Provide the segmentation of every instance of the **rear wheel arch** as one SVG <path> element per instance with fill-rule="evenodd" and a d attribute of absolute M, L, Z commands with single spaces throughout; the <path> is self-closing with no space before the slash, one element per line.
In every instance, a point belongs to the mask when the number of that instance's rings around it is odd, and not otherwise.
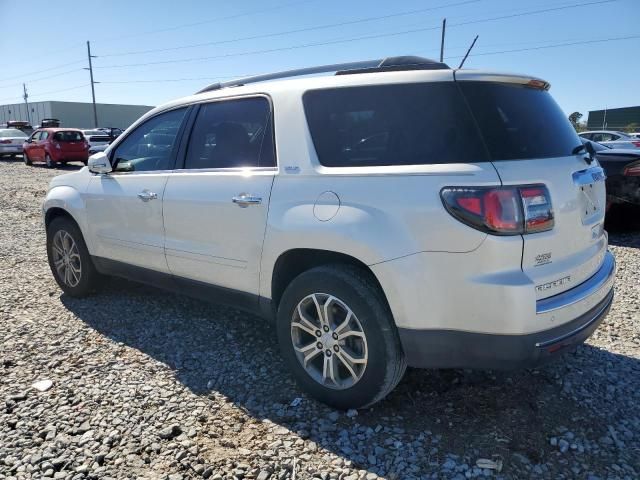
<path fill-rule="evenodd" d="M 358 269 L 373 282 L 374 286 L 380 291 L 390 312 L 389 303 L 383 288 L 373 271 L 362 261 L 350 255 L 333 251 L 319 249 L 299 248 L 283 252 L 277 259 L 272 270 L 271 289 L 271 299 L 272 307 L 276 310 L 286 288 L 300 274 L 317 267 L 331 265 L 341 265 L 350 266 Z"/>

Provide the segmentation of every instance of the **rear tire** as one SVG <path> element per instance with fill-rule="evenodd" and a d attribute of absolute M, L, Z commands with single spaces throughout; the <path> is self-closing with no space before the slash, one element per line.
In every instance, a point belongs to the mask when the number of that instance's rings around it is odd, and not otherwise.
<path fill-rule="evenodd" d="M 383 294 L 367 272 L 357 267 L 346 265 L 329 265 L 311 269 L 295 278 L 286 289 L 278 306 L 277 319 L 277 332 L 282 356 L 301 388 L 319 401 L 339 409 L 362 408 L 376 403 L 392 391 L 401 379 L 406 369 L 406 363 L 392 315 Z"/>
<path fill-rule="evenodd" d="M 57 164 L 57 162 L 54 162 L 51 158 L 49 154 L 46 154 L 45 157 L 45 161 L 47 168 L 56 168 Z"/>
<path fill-rule="evenodd" d="M 23 160 L 24 162 L 27 166 L 31 166 L 32 165 L 32 161 L 31 160 L 26 152 L 23 152 Z"/>
<path fill-rule="evenodd" d="M 100 287 L 102 278 L 95 268 L 80 230 L 74 221 L 66 217 L 57 217 L 51 221 L 47 229 L 47 249 L 48 261 L 53 275 L 60 288 L 67 294 L 73 297 L 84 297 L 94 292 Z"/>

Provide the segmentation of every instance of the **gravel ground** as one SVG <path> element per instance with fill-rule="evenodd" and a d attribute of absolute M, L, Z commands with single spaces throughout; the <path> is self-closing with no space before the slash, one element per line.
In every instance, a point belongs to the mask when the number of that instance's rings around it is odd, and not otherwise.
<path fill-rule="evenodd" d="M 113 278 L 102 293 L 81 301 L 62 296 L 48 269 L 40 208 L 50 178 L 61 172 L 2 159 L 0 175 L 0 478 L 137 478 L 284 479 L 467 478 L 496 476 L 500 478 L 640 478 L 640 225 L 620 230 L 609 238 L 619 266 L 616 300 L 609 316 L 585 346 L 546 368 L 508 373 L 410 370 L 397 389 L 385 400 L 370 410 L 337 412 L 304 396 L 296 387 L 280 359 L 272 329 L 260 319 L 226 308 L 207 304 Z M 42 393 L 31 386 L 41 380 L 52 380 L 53 386 Z"/>

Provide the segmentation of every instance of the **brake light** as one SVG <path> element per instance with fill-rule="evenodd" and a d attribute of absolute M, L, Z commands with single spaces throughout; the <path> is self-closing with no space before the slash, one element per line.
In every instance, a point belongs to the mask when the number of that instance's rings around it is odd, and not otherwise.
<path fill-rule="evenodd" d="M 11 140 L 0 140 L 0 144 L 8 144 L 12 143 Z"/>
<path fill-rule="evenodd" d="M 441 196 L 444 206 L 450 214 L 460 221 L 472 227 L 485 232 L 497 235 L 512 235 L 541 232 L 553 229 L 554 219 L 550 195 L 548 189 L 543 185 L 531 185 L 529 186 L 492 187 L 447 187 L 442 189 Z"/>
<path fill-rule="evenodd" d="M 640 176 L 640 163 L 634 163 L 636 164 L 632 164 L 625 167 L 623 172 L 624 176 Z"/>
<path fill-rule="evenodd" d="M 632 141 L 631 143 L 636 147 L 639 147 L 640 149 L 640 141 Z"/>

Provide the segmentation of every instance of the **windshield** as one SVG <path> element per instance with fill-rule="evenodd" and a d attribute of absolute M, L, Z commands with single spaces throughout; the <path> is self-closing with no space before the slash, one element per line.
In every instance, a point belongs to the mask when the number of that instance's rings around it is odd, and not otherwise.
<path fill-rule="evenodd" d="M 580 145 L 580 139 L 563 112 L 547 91 L 515 84 L 473 81 L 462 81 L 458 83 L 469 104 L 490 154 L 491 160 L 520 160 L 569 156 L 575 147 Z"/>
<path fill-rule="evenodd" d="M 25 133 L 19 130 L 15 129 L 3 129 L 5 130 L 0 130 L 0 137 L 5 137 L 3 138 L 12 137 L 17 137 L 26 138 L 27 136 Z"/>

